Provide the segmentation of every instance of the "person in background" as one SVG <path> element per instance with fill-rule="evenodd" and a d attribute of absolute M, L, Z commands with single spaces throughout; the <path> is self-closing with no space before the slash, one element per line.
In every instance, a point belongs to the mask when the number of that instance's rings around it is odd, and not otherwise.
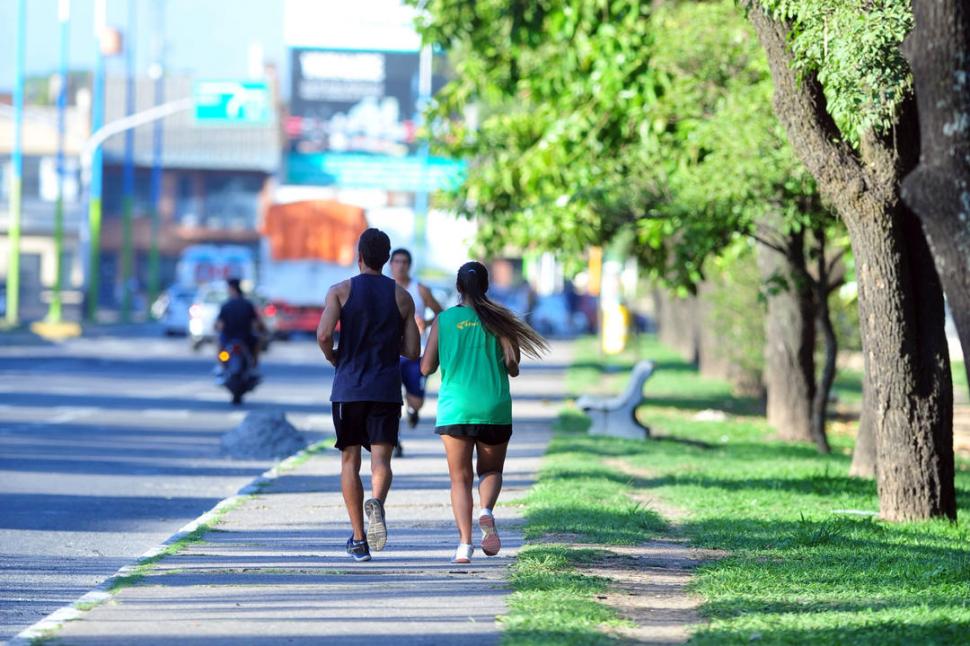
<path fill-rule="evenodd" d="M 426 349 L 421 362 L 422 373 L 427 377 L 441 367 L 441 385 L 439 393 L 436 430 L 444 442 L 451 482 L 451 500 L 459 536 L 459 543 L 452 563 L 470 563 L 473 551 L 471 542 L 472 520 L 473 452 L 477 453 L 476 469 L 479 479 L 481 549 L 485 555 L 497 555 L 502 545 L 492 513 L 502 487 L 504 463 L 512 429 L 512 405 L 508 378 L 518 376 L 521 352 L 538 359 L 548 348 L 546 341 L 513 313 L 490 300 L 486 294 L 489 286 L 487 269 L 480 262 L 468 262 L 458 270 L 457 281 L 460 303 L 440 314 L 432 326 Z"/>
<path fill-rule="evenodd" d="M 410 274 L 412 266 L 412 254 L 406 248 L 398 248 L 391 252 L 390 265 L 391 273 L 396 283 L 410 294 L 415 304 L 415 317 L 418 328 L 423 336 L 435 318 L 443 309 L 428 287 L 413 279 Z M 401 356 L 400 361 L 401 378 L 406 392 L 407 417 L 410 428 L 415 428 L 419 422 L 419 413 L 424 404 L 425 396 L 425 381 L 420 369 L 420 361 Z M 403 457 L 403 448 L 399 440 L 395 450 L 395 456 Z M 426 318 L 428 309 L 431 311 L 431 318 Z"/>
<path fill-rule="evenodd" d="M 353 533 L 346 543 L 347 552 L 357 561 L 371 560 L 370 550 L 381 551 L 386 544 L 387 534 L 384 505 L 392 482 L 391 457 L 398 436 L 402 402 L 399 357 L 417 359 L 420 352 L 420 338 L 414 315 L 414 303 L 408 292 L 380 272 L 390 255 L 390 240 L 384 232 L 370 227 L 361 236 L 358 243 L 358 275 L 331 286 L 317 331 L 318 344 L 326 358 L 336 369 L 331 396 L 333 419 L 337 437 L 336 448 L 341 451 L 341 486 Z M 361 446 L 371 453 L 371 497 L 364 503 L 360 476 Z M 337 322 L 341 325 L 339 347 L 334 347 Z M 365 535 L 364 514 L 368 521 Z"/>

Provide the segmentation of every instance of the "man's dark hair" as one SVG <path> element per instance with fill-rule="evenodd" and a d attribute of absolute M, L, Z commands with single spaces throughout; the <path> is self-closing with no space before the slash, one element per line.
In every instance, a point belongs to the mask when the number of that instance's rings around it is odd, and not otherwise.
<path fill-rule="evenodd" d="M 364 231 L 359 240 L 358 247 L 358 251 L 365 265 L 371 269 L 379 272 L 383 266 L 388 260 L 390 256 L 390 240 L 386 233 L 376 228 L 369 228 Z"/>
<path fill-rule="evenodd" d="M 407 259 L 409 265 L 413 264 L 412 255 L 406 248 L 397 248 L 392 251 L 390 257 L 392 259 L 396 256 L 400 255 L 404 255 Z"/>
<path fill-rule="evenodd" d="M 229 289 L 241 294 L 243 293 L 241 288 L 240 279 L 236 278 L 231 278 L 226 280 Z"/>

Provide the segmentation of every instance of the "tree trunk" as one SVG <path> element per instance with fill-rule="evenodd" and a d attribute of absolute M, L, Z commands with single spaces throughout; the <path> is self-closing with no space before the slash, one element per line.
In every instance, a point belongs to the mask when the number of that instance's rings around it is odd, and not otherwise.
<path fill-rule="evenodd" d="M 853 459 L 849 471 L 850 476 L 862 478 L 875 479 L 877 472 L 876 434 L 874 421 L 875 415 L 872 409 L 872 397 L 867 394 L 867 386 L 863 385 L 863 405 L 856 437 L 856 441 L 853 453 Z"/>
<path fill-rule="evenodd" d="M 915 27 L 902 46 L 913 72 L 920 121 L 921 151 L 919 165 L 903 182 L 903 198 L 921 219 L 935 261 L 935 265 L 949 301 L 965 358 L 965 367 L 970 383 L 970 5 L 964 0 L 913 0 Z"/>
<path fill-rule="evenodd" d="M 913 520 L 941 516 L 956 518 L 952 432 L 952 386 L 944 326 L 942 290 L 917 219 L 901 201 L 891 212 L 850 219 L 858 274 L 860 313 L 863 329 L 866 366 L 876 433 L 877 473 L 881 517 L 891 520 Z"/>
<path fill-rule="evenodd" d="M 792 232 L 784 243 L 785 253 L 762 243 L 758 244 L 758 265 L 767 288 L 767 314 L 765 322 L 765 361 L 764 378 L 767 391 L 767 420 L 783 440 L 814 442 L 812 431 L 812 403 L 815 396 L 815 308 L 811 287 L 805 279 L 804 234 Z"/>
<path fill-rule="evenodd" d="M 829 396 L 835 376 L 838 344 L 831 318 L 829 304 L 829 297 L 834 286 L 830 284 L 830 278 L 826 255 L 826 236 L 824 227 L 818 227 L 814 234 L 817 256 L 817 276 L 814 282 L 818 329 L 822 333 L 824 350 L 824 361 L 821 373 L 816 387 L 812 410 L 811 430 L 812 436 L 820 452 L 826 454 L 831 452 L 826 433 L 826 426 Z"/>
<path fill-rule="evenodd" d="M 865 353 L 867 401 L 875 430 L 881 515 L 891 521 L 956 516 L 952 435 L 952 387 L 945 336 L 942 291 L 919 221 L 899 200 L 900 179 L 914 165 L 901 154 L 918 149 L 917 131 L 910 124 L 905 105 L 891 138 L 863 137 L 862 158 L 848 146 L 828 112 L 822 87 L 815 75 L 797 76 L 788 46 L 789 25 L 768 16 L 760 1 L 748 0 L 749 16 L 766 51 L 775 84 L 776 113 L 786 129 L 793 146 L 816 179 L 823 198 L 833 205 L 848 227 L 857 266 L 862 334 Z"/>
<path fill-rule="evenodd" d="M 656 297 L 658 316 L 658 336 L 661 342 L 678 351 L 687 360 L 697 366 L 699 356 L 698 321 L 695 315 L 696 309 L 696 298 L 680 298 L 663 288 L 657 290 Z"/>

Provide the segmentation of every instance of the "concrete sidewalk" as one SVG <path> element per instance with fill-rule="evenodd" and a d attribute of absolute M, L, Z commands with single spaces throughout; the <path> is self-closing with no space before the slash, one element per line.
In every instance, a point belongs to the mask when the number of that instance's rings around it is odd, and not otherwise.
<path fill-rule="evenodd" d="M 504 488 L 496 514 L 504 546 L 500 556 L 487 558 L 477 549 L 471 566 L 450 565 L 457 539 L 449 500 L 449 481 L 441 443 L 433 431 L 433 400 L 417 430 L 403 433 L 406 458 L 394 460 L 394 483 L 386 506 L 389 535 L 387 547 L 367 563 L 354 563 L 343 550 L 350 531 L 339 487 L 339 454 L 330 448 L 271 482 L 259 495 L 227 514 L 217 529 L 175 555 L 163 559 L 147 577 L 59 630 L 54 644 L 215 644 L 226 642 L 257 645 L 291 643 L 365 644 L 378 639 L 404 644 L 490 644 L 499 642 L 501 629 L 495 618 L 506 612 L 506 571 L 521 544 L 519 507 L 506 505 L 524 494 L 532 483 L 549 438 L 551 423 L 559 409 L 565 367 L 569 362 L 569 345 L 559 343 L 545 363 L 524 366 L 522 376 L 513 381 L 515 429 L 506 466 Z"/>

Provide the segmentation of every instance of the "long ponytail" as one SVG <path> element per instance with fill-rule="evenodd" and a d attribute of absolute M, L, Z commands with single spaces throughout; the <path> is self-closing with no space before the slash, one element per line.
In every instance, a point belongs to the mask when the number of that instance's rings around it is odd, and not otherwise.
<path fill-rule="evenodd" d="M 465 304 L 473 308 L 487 330 L 496 337 L 508 339 L 518 347 L 522 353 L 537 359 L 550 350 L 547 341 L 532 328 L 509 310 L 488 298 L 486 294 L 489 284 L 487 270 L 483 264 L 476 261 L 471 261 L 463 265 L 458 272 L 456 286 Z"/>

